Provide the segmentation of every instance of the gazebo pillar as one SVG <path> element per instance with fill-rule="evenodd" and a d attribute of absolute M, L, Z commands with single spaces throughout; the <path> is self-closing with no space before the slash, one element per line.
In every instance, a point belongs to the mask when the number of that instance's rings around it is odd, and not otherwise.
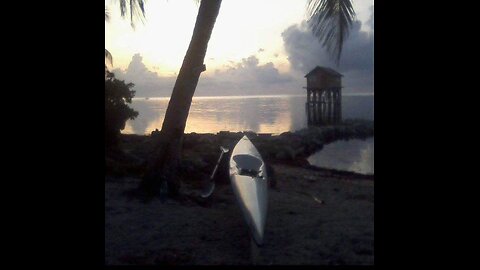
<path fill-rule="evenodd" d="M 341 122 L 342 120 L 342 101 L 341 88 L 338 88 L 338 100 L 337 98 L 338 102 L 338 122 Z"/>
<path fill-rule="evenodd" d="M 331 119 L 332 103 L 332 93 L 331 89 L 328 89 L 326 93 L 327 104 L 326 121 L 329 125 L 331 123 Z"/>
<path fill-rule="evenodd" d="M 317 123 L 318 121 L 318 94 L 317 89 L 314 89 L 313 92 L 313 98 L 312 105 L 313 117 L 312 121 L 313 123 Z"/>

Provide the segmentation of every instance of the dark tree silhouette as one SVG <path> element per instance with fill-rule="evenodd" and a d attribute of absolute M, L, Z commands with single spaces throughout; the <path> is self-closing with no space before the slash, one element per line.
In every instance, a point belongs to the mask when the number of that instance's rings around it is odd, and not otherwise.
<path fill-rule="evenodd" d="M 136 92 L 130 89 L 135 85 L 132 83 L 125 84 L 125 82 L 115 79 L 114 74 L 109 71 L 107 64 L 113 65 L 113 58 L 111 53 L 105 48 L 105 146 L 109 149 L 118 148 L 120 131 L 124 129 L 127 120 L 129 119 L 133 120 L 138 116 L 138 112 L 129 107 L 127 103 L 131 103 L 133 97 Z M 143 0 L 129 0 L 131 25 L 134 28 L 134 15 L 137 20 L 137 18 L 143 19 L 145 13 Z M 122 18 L 126 15 L 127 9 L 126 0 L 120 0 L 120 6 Z M 105 21 L 108 22 L 110 18 L 109 10 L 105 7 Z"/>
<path fill-rule="evenodd" d="M 127 103 L 131 103 L 133 97 L 136 92 L 130 89 L 135 85 L 133 84 L 122 81 L 115 78 L 113 73 L 107 71 L 107 77 L 105 81 L 105 145 L 107 149 L 115 148 L 118 146 L 120 131 L 124 129 L 127 120 L 129 119 L 133 120 L 138 116 L 138 112 L 129 107 Z"/>

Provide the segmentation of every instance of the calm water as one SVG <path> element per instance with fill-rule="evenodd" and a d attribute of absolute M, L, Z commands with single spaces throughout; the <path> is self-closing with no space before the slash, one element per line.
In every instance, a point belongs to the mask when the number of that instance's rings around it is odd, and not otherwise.
<path fill-rule="evenodd" d="M 305 108 L 306 96 L 248 96 L 246 97 L 194 97 L 192 102 L 185 132 L 208 133 L 215 133 L 223 130 L 234 131 L 244 131 L 248 130 L 260 133 L 279 133 L 298 130 L 307 126 L 307 121 Z M 156 128 L 161 129 L 164 116 L 169 98 L 150 98 L 149 100 L 143 99 L 134 99 L 131 106 L 140 113 L 134 121 L 127 121 L 126 128 L 121 132 L 132 134 L 148 134 Z M 350 118 L 357 118 L 373 120 L 373 95 L 359 95 L 355 96 L 343 95 L 342 100 L 342 109 L 343 119 Z"/>
<path fill-rule="evenodd" d="M 325 145 L 322 150 L 314 154 L 308 158 L 309 163 L 314 166 L 335 169 L 345 171 L 350 171 L 365 174 L 374 174 L 374 138 L 369 138 L 365 140 L 360 140 L 356 139 L 347 141 L 345 140 L 338 141 Z"/>

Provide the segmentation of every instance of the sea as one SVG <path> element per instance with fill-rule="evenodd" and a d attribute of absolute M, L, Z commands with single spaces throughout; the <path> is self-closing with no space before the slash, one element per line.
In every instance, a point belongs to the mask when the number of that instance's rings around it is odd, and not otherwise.
<path fill-rule="evenodd" d="M 258 133 L 267 133 L 278 134 L 288 131 L 295 131 L 307 127 L 307 115 L 305 107 L 306 95 L 277 95 L 273 96 L 230 96 L 194 97 L 191 106 L 185 130 L 186 133 L 216 133 L 220 131 L 252 131 Z M 344 170 L 367 174 L 373 174 L 373 154 L 374 138 L 362 141 L 357 140 L 352 143 L 338 141 L 326 146 L 320 151 L 311 156 L 308 160 L 314 166 Z M 153 130 L 161 128 L 169 98 L 161 97 L 153 97 L 149 98 L 133 98 L 131 107 L 140 113 L 136 119 L 127 121 L 123 134 L 150 134 Z M 342 94 L 342 119 L 361 119 L 374 120 L 374 94 Z M 364 153 L 356 155 L 351 153 Z"/>

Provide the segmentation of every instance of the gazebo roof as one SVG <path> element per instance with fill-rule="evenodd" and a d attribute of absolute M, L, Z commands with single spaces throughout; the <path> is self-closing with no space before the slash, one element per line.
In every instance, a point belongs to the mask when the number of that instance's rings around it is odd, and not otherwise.
<path fill-rule="evenodd" d="M 315 73 L 320 72 L 318 71 L 324 72 L 332 76 L 338 77 L 342 77 L 343 75 L 336 71 L 330 68 L 317 66 L 316 67 L 304 76 L 305 77 L 307 77 Z"/>

